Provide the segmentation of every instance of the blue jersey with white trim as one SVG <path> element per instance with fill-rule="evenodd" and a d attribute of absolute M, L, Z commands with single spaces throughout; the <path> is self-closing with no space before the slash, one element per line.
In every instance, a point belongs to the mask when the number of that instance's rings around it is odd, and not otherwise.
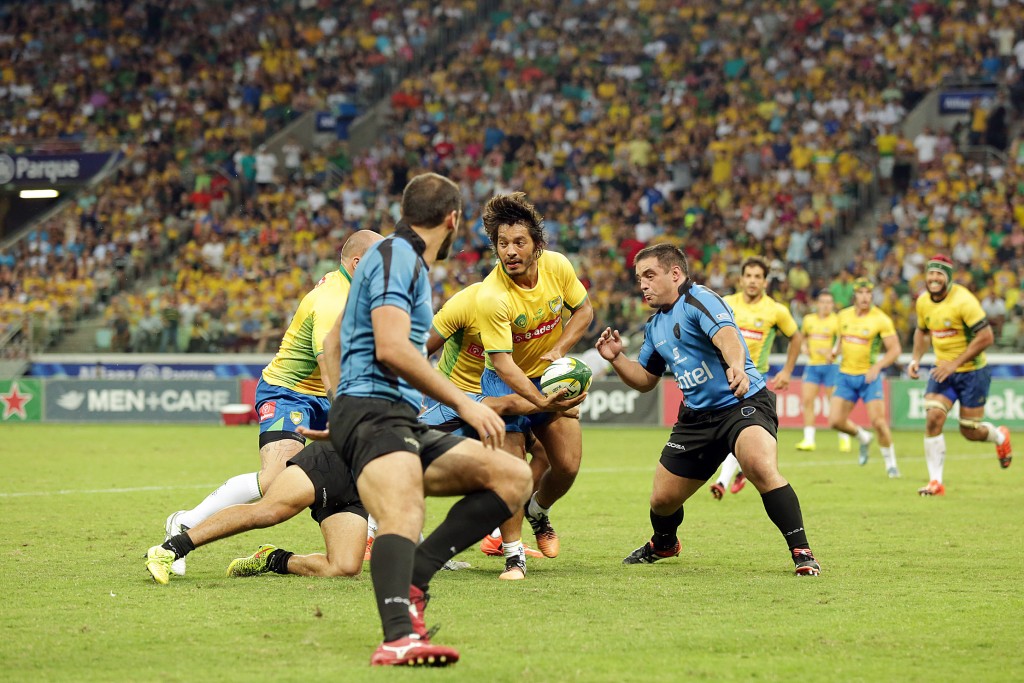
<path fill-rule="evenodd" d="M 637 361 L 652 375 L 660 376 L 670 368 L 685 398 L 686 405 L 693 410 L 716 410 L 740 403 L 730 390 L 725 370 L 727 366 L 719 350 L 712 342 L 712 337 L 724 327 L 736 328 L 732 311 L 719 295 L 707 288 L 687 281 L 679 289 L 680 296 L 670 309 L 657 311 L 646 324 L 644 341 Z M 750 380 L 750 387 L 744 398 L 750 397 L 765 387 L 765 382 L 752 361 L 743 338 L 738 336 L 746 356 L 746 372 Z"/>
<path fill-rule="evenodd" d="M 395 234 L 370 246 L 363 257 L 353 277 L 341 327 L 341 375 L 336 395 L 376 398 L 393 401 L 404 400 L 419 413 L 423 394 L 376 359 L 372 311 L 383 306 L 396 306 L 409 314 L 411 326 L 409 340 L 424 354 L 433 315 L 427 267 L 422 257 L 425 242 L 410 229 L 400 227 Z"/>

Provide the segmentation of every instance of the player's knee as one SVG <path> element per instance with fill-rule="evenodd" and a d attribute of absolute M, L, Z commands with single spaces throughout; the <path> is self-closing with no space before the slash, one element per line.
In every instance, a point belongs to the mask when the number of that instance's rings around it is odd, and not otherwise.
<path fill-rule="evenodd" d="M 357 562 L 348 562 L 342 561 L 337 558 L 329 557 L 327 566 L 325 576 L 334 578 L 355 577 L 362 573 L 363 563 L 361 556 Z"/>
<path fill-rule="evenodd" d="M 650 508 L 656 515 L 666 516 L 671 514 L 678 510 L 680 503 L 678 496 L 666 492 L 664 493 L 652 492 L 650 500 Z"/>
<path fill-rule="evenodd" d="M 839 430 L 845 421 L 845 418 L 840 419 L 840 417 L 836 415 L 829 415 L 829 427 L 835 430 Z"/>
<path fill-rule="evenodd" d="M 946 415 L 944 412 L 934 411 L 929 411 L 926 417 L 926 431 L 928 434 L 933 436 L 941 433 L 943 427 L 946 420 Z M 961 424 L 961 430 L 963 430 L 963 426 Z"/>
<path fill-rule="evenodd" d="M 502 473 L 493 480 L 492 488 L 511 508 L 516 509 L 527 501 L 533 490 L 533 476 L 532 471 L 525 461 L 514 458 L 506 458 Z"/>

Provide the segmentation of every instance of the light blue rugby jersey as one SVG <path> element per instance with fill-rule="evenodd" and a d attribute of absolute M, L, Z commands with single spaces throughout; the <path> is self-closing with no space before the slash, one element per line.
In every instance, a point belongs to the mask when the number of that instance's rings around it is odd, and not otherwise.
<path fill-rule="evenodd" d="M 638 362 L 651 374 L 660 376 L 670 367 L 685 398 L 686 405 L 693 410 L 712 410 L 724 408 L 739 402 L 729 388 L 724 360 L 711 339 L 724 326 L 736 328 L 732 310 L 715 292 L 701 285 L 696 285 L 687 280 L 679 289 L 680 296 L 671 309 L 658 311 L 648 320 Z M 750 380 L 750 388 L 744 397 L 750 397 L 765 387 L 765 381 L 754 365 L 741 335 L 740 337 L 746 356 L 746 372 Z"/>
<path fill-rule="evenodd" d="M 394 234 L 372 245 L 363 256 L 353 277 L 341 327 L 341 375 L 336 395 L 363 397 L 408 402 L 418 414 L 423 394 L 376 360 L 374 335 L 371 313 L 375 309 L 388 304 L 409 312 L 411 322 L 410 341 L 424 354 L 433 315 L 427 266 L 421 257 L 426 244 L 410 228 L 400 227 Z"/>

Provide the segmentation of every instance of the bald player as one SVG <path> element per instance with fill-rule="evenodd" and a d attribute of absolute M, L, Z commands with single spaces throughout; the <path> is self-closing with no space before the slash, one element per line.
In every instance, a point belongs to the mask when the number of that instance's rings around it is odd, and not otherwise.
<path fill-rule="evenodd" d="M 383 237 L 377 233 L 364 229 L 351 235 L 342 246 L 339 270 L 326 274 L 301 301 L 284 335 L 278 352 L 262 372 L 256 391 L 255 404 L 259 420 L 260 471 L 233 476 L 192 509 L 175 512 L 168 517 L 164 528 L 167 538 L 180 534 L 230 505 L 251 503 L 260 499 L 276 476 L 284 470 L 288 461 L 303 449 L 306 439 L 297 431 L 300 426 L 318 431 L 326 428 L 331 395 L 337 384 L 337 370 L 325 363 L 324 349 L 325 339 L 345 306 L 353 273 L 367 249 Z M 175 574 L 185 575 L 185 561 L 183 557 L 176 560 L 172 568 Z"/>

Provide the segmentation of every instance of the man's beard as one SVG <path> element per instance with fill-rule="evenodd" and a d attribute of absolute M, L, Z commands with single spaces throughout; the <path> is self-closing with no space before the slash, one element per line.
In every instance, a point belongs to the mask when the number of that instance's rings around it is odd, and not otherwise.
<path fill-rule="evenodd" d="M 439 248 L 437 254 L 437 260 L 447 260 L 454 238 L 455 232 L 451 231 L 446 237 Z"/>
<path fill-rule="evenodd" d="M 944 285 L 938 294 L 932 292 L 929 287 L 928 292 L 933 303 L 938 303 L 944 300 L 949 291 L 949 287 Z"/>

